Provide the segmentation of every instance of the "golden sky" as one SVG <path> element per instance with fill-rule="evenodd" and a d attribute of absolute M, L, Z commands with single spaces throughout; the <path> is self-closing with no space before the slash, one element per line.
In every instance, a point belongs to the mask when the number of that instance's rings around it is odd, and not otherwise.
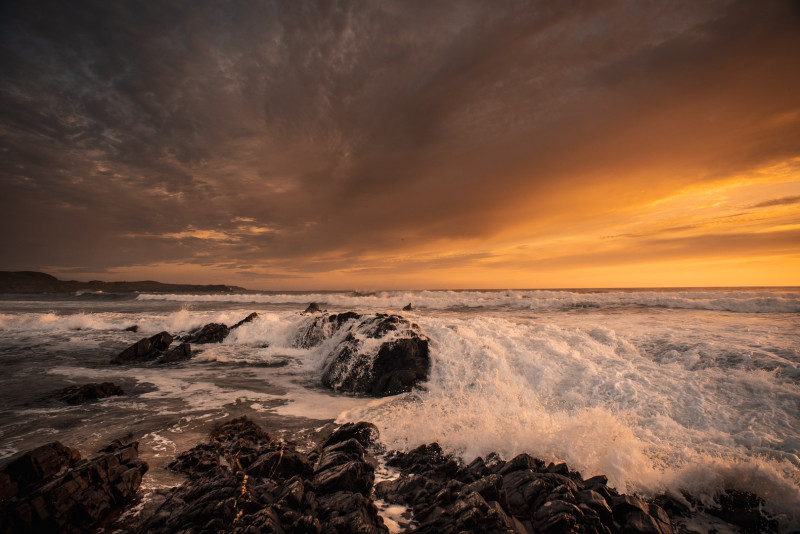
<path fill-rule="evenodd" d="M 0 245 L 5 251 L 0 270 L 44 270 L 63 278 L 236 284 L 261 289 L 502 288 L 800 285 L 800 11 L 792 1 L 721 1 L 644 4 L 638 1 L 489 3 L 476 1 L 410 2 L 397 0 L 370 3 L 248 2 L 223 6 L 212 2 L 123 4 L 85 1 L 37 8 L 26 5 L 8 7 L 2 17 L 0 101 Z"/>

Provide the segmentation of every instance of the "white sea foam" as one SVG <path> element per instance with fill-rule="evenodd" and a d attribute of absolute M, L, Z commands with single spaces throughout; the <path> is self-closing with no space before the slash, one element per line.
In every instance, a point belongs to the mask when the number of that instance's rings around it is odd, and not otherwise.
<path fill-rule="evenodd" d="M 588 476 L 603 473 L 620 489 L 652 494 L 669 489 L 684 489 L 709 498 L 723 488 L 747 489 L 766 497 L 773 510 L 785 514 L 796 523 L 800 517 L 800 463 L 797 437 L 800 426 L 800 385 L 766 370 L 713 366 L 688 366 L 678 358 L 667 363 L 642 354 L 628 338 L 608 328 L 564 328 L 548 324 L 518 323 L 496 318 L 445 319 L 425 318 L 419 320 L 432 339 L 433 364 L 430 379 L 423 390 L 341 414 L 339 421 L 367 419 L 377 424 L 388 447 L 406 448 L 435 441 L 468 459 L 496 451 L 508 458 L 525 451 L 549 461 L 565 461 Z"/>
<path fill-rule="evenodd" d="M 254 411 L 343 421 L 370 420 L 378 424 L 387 447 L 403 448 L 436 441 L 467 459 L 496 450 L 507 458 L 524 451 L 549 461 L 564 461 L 587 476 L 603 473 L 620 489 L 648 494 L 681 488 L 708 500 L 724 487 L 747 489 L 768 498 L 768 510 L 784 514 L 785 524 L 800 527 L 800 307 L 800 291 L 739 291 L 616 292 L 590 293 L 560 291 L 384 292 L 367 295 L 340 293 L 268 295 L 140 295 L 140 299 L 185 300 L 187 308 L 179 311 L 147 310 L 101 313 L 19 312 L 0 314 L 0 328 L 8 339 L 41 339 L 52 350 L 74 349 L 75 342 L 116 346 L 165 329 L 175 335 L 210 322 L 236 323 L 255 308 L 260 316 L 233 331 L 222 344 L 195 345 L 196 357 L 175 367 L 80 367 L 80 359 L 59 360 L 48 372 L 82 381 L 126 379 L 148 385 L 131 409 L 196 417 L 219 416 L 228 404 L 242 402 Z M 333 309 L 345 308 L 367 313 L 398 309 L 410 302 L 419 312 L 406 313 L 431 337 L 432 376 L 418 391 L 381 400 L 339 395 L 319 387 L 320 371 L 343 334 L 335 334 L 309 350 L 296 347 L 297 331 L 312 319 L 282 305 L 294 303 L 304 307 L 311 300 Z M 121 331 L 132 324 L 140 325 L 139 335 Z M 214 298 L 220 304 L 193 304 Z M 52 406 L 44 411 L 78 409 Z M 367 340 L 376 348 L 382 340 Z"/>
<path fill-rule="evenodd" d="M 186 302 L 223 302 L 277 304 L 306 304 L 311 301 L 331 306 L 376 310 L 381 309 L 399 309 L 409 303 L 418 308 L 434 309 L 499 307 L 529 310 L 560 310 L 577 308 L 614 307 L 653 307 L 687 309 L 699 309 L 751 313 L 800 313 L 800 290 L 787 290 L 715 291 L 628 291 L 584 292 L 543 290 L 533 291 L 514 290 L 504 291 L 384 291 L 371 294 L 343 293 L 302 293 L 280 294 L 253 293 L 243 294 L 139 294 L 137 300 L 164 300 Z"/>

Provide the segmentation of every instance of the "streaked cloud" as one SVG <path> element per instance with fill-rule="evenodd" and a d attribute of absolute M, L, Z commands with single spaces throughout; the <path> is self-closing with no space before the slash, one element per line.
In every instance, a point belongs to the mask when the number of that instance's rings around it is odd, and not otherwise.
<path fill-rule="evenodd" d="M 739 262 L 768 256 L 791 272 L 800 194 L 800 109 L 795 92 L 800 83 L 800 13 L 792 2 L 720 0 L 647 5 L 613 0 L 589 3 L 445 1 L 317 2 L 295 1 L 210 2 L 111 2 L 83 1 L 4 4 L 0 27 L 0 219 L 4 269 L 43 269 L 55 266 L 87 276 L 102 273 L 158 278 L 293 287 L 353 287 L 361 279 L 375 285 L 491 287 L 525 284 L 574 285 L 552 272 L 601 263 L 631 270 L 647 261 L 653 285 L 658 285 L 657 258 Z M 762 283 L 749 270 L 744 284 Z"/>

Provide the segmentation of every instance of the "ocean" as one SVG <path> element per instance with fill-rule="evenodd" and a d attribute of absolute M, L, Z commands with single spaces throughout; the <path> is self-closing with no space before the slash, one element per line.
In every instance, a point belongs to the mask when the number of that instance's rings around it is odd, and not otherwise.
<path fill-rule="evenodd" d="M 87 454 L 129 432 L 140 442 L 141 457 L 152 465 L 143 483 L 144 492 L 175 485 L 181 478 L 162 468 L 177 454 L 203 440 L 213 423 L 246 414 L 274 436 L 312 439 L 314 432 L 332 421 L 370 421 L 379 427 L 382 442 L 388 449 L 406 449 L 433 441 L 467 460 L 495 451 L 507 459 L 523 451 L 547 461 L 564 462 L 587 477 L 603 473 L 618 490 L 650 497 L 666 491 L 685 492 L 709 504 L 724 489 L 748 490 L 765 498 L 764 513 L 777 517 L 786 529 L 800 528 L 800 288 L 722 289 L 313 292 L 214 294 L 131 294 L 7 295 L 0 297 L 0 460 L 56 439 Z M 295 344 L 297 331 L 311 318 L 300 313 L 311 301 L 330 312 L 398 313 L 417 323 L 430 339 L 432 367 L 428 381 L 409 393 L 378 399 L 338 394 L 319 384 L 327 344 L 304 350 Z M 136 340 L 165 330 L 177 336 L 210 322 L 234 324 L 255 310 L 259 318 L 238 328 L 221 344 L 196 345 L 194 359 L 173 365 L 115 366 L 108 361 Z M 112 380 L 127 394 L 73 407 L 59 402 L 52 394 L 66 386 Z M 124 330 L 137 324 L 138 333 Z"/>

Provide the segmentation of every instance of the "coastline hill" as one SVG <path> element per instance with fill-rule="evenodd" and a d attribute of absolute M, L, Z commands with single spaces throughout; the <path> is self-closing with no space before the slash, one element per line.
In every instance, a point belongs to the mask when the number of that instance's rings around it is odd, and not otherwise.
<path fill-rule="evenodd" d="M 46 273 L 30 271 L 0 271 L 0 293 L 63 293 L 79 291 L 96 291 L 121 293 L 128 292 L 231 292 L 246 291 L 246 288 L 218 284 L 214 285 L 169 284 L 152 281 L 131 281 L 107 282 L 94 280 L 87 282 L 60 280 Z"/>

